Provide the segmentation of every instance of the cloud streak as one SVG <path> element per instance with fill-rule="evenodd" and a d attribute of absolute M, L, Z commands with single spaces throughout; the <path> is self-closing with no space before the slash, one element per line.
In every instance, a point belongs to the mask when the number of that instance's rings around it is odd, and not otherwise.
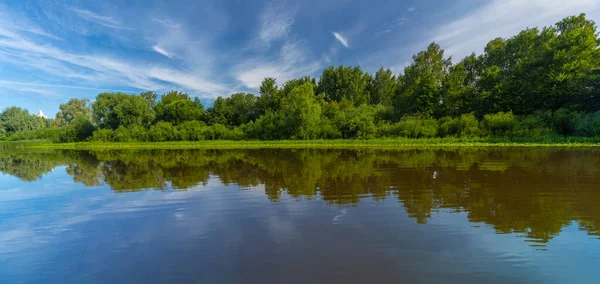
<path fill-rule="evenodd" d="M 335 39 L 337 39 L 344 47 L 349 48 L 349 45 L 347 40 L 340 34 L 336 32 L 331 33 L 334 35 Z"/>
<path fill-rule="evenodd" d="M 284 2 L 279 1 L 269 4 L 262 12 L 259 21 L 260 22 L 259 35 L 260 40 L 265 44 L 269 44 L 273 41 L 283 39 L 290 33 L 294 24 L 296 9 L 294 8 L 287 7 Z"/>
<path fill-rule="evenodd" d="M 280 50 L 279 57 L 275 60 L 270 60 L 263 58 L 256 58 L 247 60 L 233 68 L 237 79 L 246 87 L 254 90 L 258 89 L 263 79 L 267 77 L 271 77 L 276 78 L 280 85 L 287 81 L 295 78 L 312 74 L 321 68 L 321 62 L 310 60 L 310 57 L 307 55 L 305 46 L 303 42 L 285 43 Z"/>
<path fill-rule="evenodd" d="M 121 25 L 120 21 L 108 16 L 103 16 L 95 13 L 91 11 L 82 9 L 72 8 L 71 10 L 77 14 L 80 17 L 86 20 L 108 28 L 128 30 L 136 30 L 131 28 Z"/>
<path fill-rule="evenodd" d="M 172 58 L 172 55 L 171 55 L 165 50 L 159 46 L 158 45 L 154 45 L 152 48 L 155 52 L 159 53 L 167 57 Z"/>

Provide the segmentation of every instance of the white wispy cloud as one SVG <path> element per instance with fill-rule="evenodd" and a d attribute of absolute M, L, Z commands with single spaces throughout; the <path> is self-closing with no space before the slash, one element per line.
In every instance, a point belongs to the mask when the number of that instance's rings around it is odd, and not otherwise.
<path fill-rule="evenodd" d="M 128 92 L 144 90 L 164 91 L 175 88 L 187 91 L 196 96 L 210 98 L 220 95 L 225 96 L 228 89 L 225 85 L 212 79 L 215 73 L 210 71 L 215 53 L 206 48 L 203 37 L 199 36 L 192 39 L 184 27 L 174 29 L 175 23 L 167 22 L 171 26 L 164 29 L 140 30 L 144 37 L 155 42 L 151 49 L 172 59 L 175 55 L 183 57 L 192 69 L 188 69 L 184 66 L 175 67 L 146 61 L 140 58 L 122 58 L 104 53 L 75 52 L 52 44 L 36 36 L 47 33 L 36 25 L 0 25 L 0 66 L 12 68 L 34 74 L 32 81 L 18 81 L 0 80 L 0 84 L 17 86 L 25 92 L 31 93 L 44 87 L 104 91 L 117 91 Z M 122 28 L 131 29 L 121 25 L 121 22 L 112 17 L 102 16 L 86 10 L 74 9 L 74 13 L 88 20 L 108 28 L 116 28 L 115 32 L 123 34 Z M 5 14 L 12 11 L 0 9 L 0 15 Z M 5 18 L 0 20 L 0 24 L 7 22 Z M 31 23 L 23 20 L 22 23 Z M 36 31 L 35 35 L 30 31 Z"/>
<path fill-rule="evenodd" d="M 7 86 L 15 85 L 18 86 L 27 86 L 18 90 L 22 90 L 29 91 L 38 90 L 34 92 L 43 93 L 48 89 L 43 89 L 27 87 L 28 86 L 42 87 L 61 88 L 73 89 L 90 90 L 98 91 L 117 92 L 130 93 L 134 93 L 137 91 L 131 90 L 101 88 L 89 87 L 72 85 L 52 84 L 33 82 L 27 82 L 4 80 L 0 80 L 0 84 Z"/>
<path fill-rule="evenodd" d="M 283 39 L 291 32 L 295 20 L 296 8 L 287 6 L 284 1 L 278 1 L 268 4 L 262 12 L 259 19 L 260 23 L 259 33 L 259 37 L 262 42 L 268 44 L 273 41 Z"/>
<path fill-rule="evenodd" d="M 165 19 L 160 19 L 152 17 L 151 16 L 151 20 L 152 20 L 161 24 L 166 27 L 171 28 L 180 28 L 181 26 L 181 24 L 175 23 L 169 20 Z"/>
<path fill-rule="evenodd" d="M 72 8 L 71 10 L 77 14 L 77 15 L 86 20 L 109 28 L 128 30 L 135 30 L 135 29 L 122 25 L 120 21 L 113 18 L 109 16 L 100 15 L 91 11 L 82 9 Z"/>
<path fill-rule="evenodd" d="M 413 13 L 411 12 L 416 12 L 416 8 L 412 7 L 410 7 L 410 9 L 409 7 L 407 11 Z"/>
<path fill-rule="evenodd" d="M 481 53 L 488 42 L 497 37 L 509 37 L 528 27 L 541 27 L 551 25 L 567 16 L 574 15 L 585 12 L 591 19 L 600 20 L 600 1 L 594 0 L 495 0 L 469 13 L 464 17 L 444 24 L 434 31 L 432 39 L 445 48 L 448 55 L 453 55 L 454 58 L 461 58 L 474 52 Z"/>
<path fill-rule="evenodd" d="M 237 80 L 241 82 L 245 87 L 252 89 L 258 89 L 263 79 L 267 77 L 271 77 L 276 78 L 279 84 L 282 84 L 289 80 L 303 76 L 310 75 L 321 69 L 322 63 L 318 60 L 311 60 L 307 54 L 304 42 L 293 42 L 284 44 L 279 53 L 279 57 L 275 60 L 270 60 L 262 58 L 255 58 L 247 60 L 234 67 L 234 71 L 236 75 Z"/>
<path fill-rule="evenodd" d="M 347 48 L 349 48 L 349 45 L 347 40 L 340 34 L 336 32 L 333 32 L 334 37 L 343 45 Z"/>
<path fill-rule="evenodd" d="M 171 55 L 165 50 L 159 46 L 157 45 L 155 45 L 151 48 L 158 53 L 159 53 L 167 57 L 172 58 L 172 55 Z"/>

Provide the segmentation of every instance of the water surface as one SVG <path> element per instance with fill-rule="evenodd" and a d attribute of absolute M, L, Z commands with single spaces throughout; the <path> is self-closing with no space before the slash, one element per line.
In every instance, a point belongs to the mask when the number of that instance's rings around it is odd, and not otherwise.
<path fill-rule="evenodd" d="M 12 283 L 379 283 L 403 282 L 444 283 L 484 282 L 489 283 L 592 283 L 600 279 L 600 151 L 591 149 L 560 149 L 485 148 L 481 149 L 411 150 L 392 151 L 376 150 L 155 150 L 133 151 L 1 151 L 0 157 L 0 283 Z"/>

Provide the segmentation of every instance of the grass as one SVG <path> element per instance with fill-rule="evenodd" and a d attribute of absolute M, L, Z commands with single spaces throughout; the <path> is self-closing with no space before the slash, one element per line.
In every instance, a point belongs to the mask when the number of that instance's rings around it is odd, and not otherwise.
<path fill-rule="evenodd" d="M 510 139 L 506 138 L 433 138 L 411 139 L 405 138 L 358 140 L 307 140 L 257 141 L 231 141 L 223 140 L 188 142 L 91 142 L 69 143 L 53 143 L 46 141 L 0 142 L 0 149 L 15 148 L 42 149 L 168 149 L 246 149 L 269 148 L 398 148 L 407 147 L 411 148 L 418 147 L 600 147 L 600 138 L 562 137 L 544 137 L 542 138 Z"/>

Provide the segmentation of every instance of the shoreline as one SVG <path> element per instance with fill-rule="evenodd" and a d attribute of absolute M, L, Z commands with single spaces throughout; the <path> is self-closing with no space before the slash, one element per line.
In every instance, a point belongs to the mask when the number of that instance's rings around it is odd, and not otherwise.
<path fill-rule="evenodd" d="M 458 139 L 438 138 L 436 139 L 384 139 L 362 140 L 305 140 L 253 141 L 209 140 L 205 141 L 149 142 L 88 142 L 66 143 L 54 143 L 43 141 L 0 142 L 0 149 L 79 149 L 83 150 L 102 149 L 110 150 L 115 149 L 266 149 L 270 148 L 274 149 L 315 148 L 396 148 L 420 148 L 443 147 L 600 147 L 600 139 L 579 139 L 549 140 L 511 141 L 507 139 Z"/>

